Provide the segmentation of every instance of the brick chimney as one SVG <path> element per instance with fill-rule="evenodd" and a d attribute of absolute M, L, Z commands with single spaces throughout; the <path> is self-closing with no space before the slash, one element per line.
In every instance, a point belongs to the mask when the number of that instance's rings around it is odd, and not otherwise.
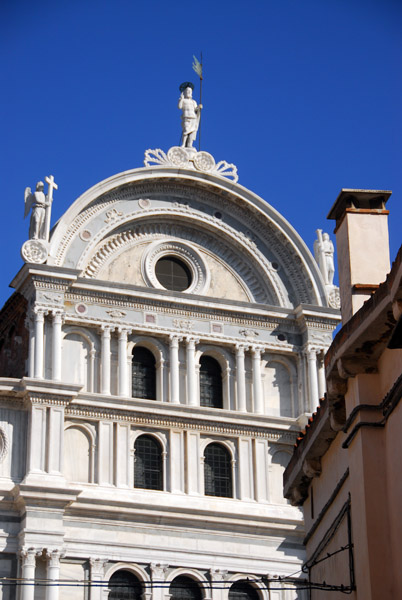
<path fill-rule="evenodd" d="M 335 233 L 336 237 L 341 305 L 342 322 L 346 323 L 385 279 L 390 267 L 388 225 L 388 217 L 389 211 L 384 208 L 391 194 L 391 191 L 370 190 L 342 189 L 329 213 L 327 218 L 336 221 Z"/>

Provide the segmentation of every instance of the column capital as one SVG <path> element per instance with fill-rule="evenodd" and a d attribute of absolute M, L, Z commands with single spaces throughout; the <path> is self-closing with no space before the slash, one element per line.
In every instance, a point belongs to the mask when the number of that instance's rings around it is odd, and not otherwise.
<path fill-rule="evenodd" d="M 91 568 L 91 577 L 98 576 L 103 577 L 104 573 L 104 567 L 108 561 L 106 558 L 96 557 L 90 557 L 89 560 Z"/>
<path fill-rule="evenodd" d="M 49 310 L 39 306 L 34 306 L 32 310 L 35 320 L 43 320 L 45 316 L 49 313 Z"/>
<path fill-rule="evenodd" d="M 225 569 L 217 568 L 211 568 L 209 571 L 210 577 L 212 581 L 216 581 L 223 580 L 225 579 L 228 573 L 229 572 Z"/>
<path fill-rule="evenodd" d="M 60 321 L 64 320 L 66 314 L 64 310 L 65 309 L 57 308 L 53 308 L 49 310 L 49 314 L 52 316 L 54 322 L 59 320 L 60 318 Z"/>
<path fill-rule="evenodd" d="M 170 345 L 174 345 L 177 344 L 183 340 L 183 337 L 179 335 L 175 334 L 170 334 L 169 337 Z"/>
<path fill-rule="evenodd" d="M 131 334 L 133 330 L 132 328 L 123 326 L 118 326 L 116 329 L 119 339 L 127 339 L 127 336 Z"/>
<path fill-rule="evenodd" d="M 151 563 L 150 564 L 150 568 L 153 580 L 163 580 L 165 579 L 165 575 L 167 571 L 169 566 L 168 563 L 161 563 L 153 562 Z"/>
<path fill-rule="evenodd" d="M 236 343 L 235 346 L 236 351 L 238 355 L 241 354 L 245 355 L 243 353 L 249 350 L 249 346 L 248 344 L 240 343 Z"/>
<path fill-rule="evenodd" d="M 191 345 L 196 346 L 194 345 L 199 344 L 200 340 L 198 337 L 192 336 L 186 336 L 185 339 L 186 343 L 188 347 L 191 347 Z"/>
<path fill-rule="evenodd" d="M 60 558 L 64 557 L 65 556 L 65 552 L 64 550 L 56 549 L 45 549 L 45 556 L 50 567 L 58 567 L 60 563 Z"/>
<path fill-rule="evenodd" d="M 102 333 L 107 336 L 108 335 L 110 336 L 111 333 L 115 331 L 115 327 L 114 325 L 106 324 L 101 324 L 100 327 Z"/>
<path fill-rule="evenodd" d="M 306 355 L 308 359 L 315 359 L 317 358 L 317 354 L 319 353 L 321 349 L 314 345 L 308 344 L 306 344 L 303 349 L 303 353 Z"/>
<path fill-rule="evenodd" d="M 251 351 L 254 356 L 258 356 L 257 355 L 261 356 L 261 354 L 265 351 L 265 347 L 264 346 L 256 345 L 251 345 L 250 348 Z"/>
<path fill-rule="evenodd" d="M 36 556 L 39 556 L 43 553 L 36 548 L 34 547 L 25 548 L 27 547 L 22 547 L 19 552 L 19 555 L 21 559 L 22 565 L 23 566 L 35 566 L 36 564 Z"/>

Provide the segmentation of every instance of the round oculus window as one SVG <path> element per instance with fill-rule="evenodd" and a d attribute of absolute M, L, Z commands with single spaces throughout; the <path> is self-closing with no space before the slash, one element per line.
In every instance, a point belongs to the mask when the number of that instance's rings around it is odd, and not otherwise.
<path fill-rule="evenodd" d="M 166 289 L 174 291 L 184 291 L 188 289 L 192 282 L 192 278 L 191 271 L 185 263 L 177 257 L 167 255 L 169 256 L 164 256 L 158 260 L 155 266 L 155 275 L 160 284 Z"/>

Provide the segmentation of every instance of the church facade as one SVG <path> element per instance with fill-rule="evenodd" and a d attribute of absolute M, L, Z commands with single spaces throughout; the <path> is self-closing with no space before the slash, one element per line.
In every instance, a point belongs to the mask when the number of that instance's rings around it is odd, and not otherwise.
<path fill-rule="evenodd" d="M 94 186 L 75 201 L 52 230 L 49 239 L 31 239 L 23 245 L 24 265 L 11 284 L 16 290 L 2 310 L 0 325 L 0 526 L 2 599 L 34 600 L 139 598 L 151 600 L 288 600 L 303 596 L 291 579 L 280 580 L 300 570 L 304 558 L 301 510 L 288 504 L 282 494 L 282 476 L 299 431 L 325 391 L 323 357 L 339 319 L 333 288 L 327 286 L 313 257 L 294 229 L 270 204 L 238 184 L 235 167 L 222 162 L 217 165 L 209 153 L 175 148 L 168 152 L 146 152 L 145 167 L 121 173 Z"/>

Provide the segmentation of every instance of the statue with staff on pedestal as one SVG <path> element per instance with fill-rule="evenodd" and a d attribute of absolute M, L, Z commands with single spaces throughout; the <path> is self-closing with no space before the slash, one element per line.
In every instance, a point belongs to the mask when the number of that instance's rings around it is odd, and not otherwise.
<path fill-rule="evenodd" d="M 53 190 L 58 188 L 52 175 L 45 178 L 48 188 L 47 194 L 44 193 L 44 183 L 39 180 L 33 193 L 30 187 L 26 187 L 24 197 L 25 204 L 24 219 L 31 212 L 29 231 L 29 239 L 23 245 L 21 251 L 22 257 L 26 262 L 43 263 L 47 260 L 50 229 L 50 224 L 51 210 L 53 199 Z"/>

